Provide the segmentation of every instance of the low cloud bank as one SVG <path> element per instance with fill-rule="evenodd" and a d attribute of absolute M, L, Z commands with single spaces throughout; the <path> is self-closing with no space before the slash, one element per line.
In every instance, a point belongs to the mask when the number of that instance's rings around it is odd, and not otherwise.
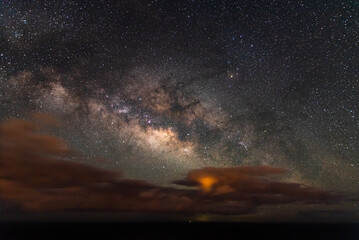
<path fill-rule="evenodd" d="M 119 211 L 202 213 L 231 214 L 235 215 L 253 213 L 260 205 L 270 205 L 286 203 L 330 203 L 340 201 L 341 197 L 335 193 L 322 191 L 317 189 L 299 184 L 275 181 L 271 176 L 283 173 L 284 169 L 266 166 L 222 168 L 206 168 L 193 170 L 188 173 L 186 178 L 175 182 L 176 184 L 188 186 L 188 188 L 170 188 L 151 184 L 144 181 L 127 179 L 123 178 L 121 172 L 101 169 L 73 161 L 78 155 L 69 148 L 63 140 L 53 136 L 40 134 L 41 126 L 48 125 L 61 125 L 54 119 L 45 115 L 38 115 L 32 121 L 26 120 L 11 120 L 4 122 L 0 125 L 0 199 L 5 202 L 10 202 L 20 209 L 27 211 Z"/>

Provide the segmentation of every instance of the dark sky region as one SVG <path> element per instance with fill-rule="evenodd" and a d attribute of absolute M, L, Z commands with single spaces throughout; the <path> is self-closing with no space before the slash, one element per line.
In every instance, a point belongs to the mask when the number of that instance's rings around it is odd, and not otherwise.
<path fill-rule="evenodd" d="M 289 207 L 292 218 L 321 220 L 330 216 L 337 221 L 358 220 L 359 159 L 359 2 L 354 0 L 268 1 L 155 0 L 41 1 L 1 0 L 0 5 L 0 120 L 1 148 L 0 187 L 2 212 L 35 211 L 123 211 L 239 215 L 239 219 L 263 219 L 263 215 L 274 216 Z"/>

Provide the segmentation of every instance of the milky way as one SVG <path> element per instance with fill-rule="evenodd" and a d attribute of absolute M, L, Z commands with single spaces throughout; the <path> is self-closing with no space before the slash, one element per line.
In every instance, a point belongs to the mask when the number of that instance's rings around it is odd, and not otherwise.
<path fill-rule="evenodd" d="M 354 1 L 207 1 L 124 1 L 0 1 L 0 116 L 2 120 L 12 118 L 27 118 L 33 111 L 54 114 L 63 125 L 55 133 L 67 141 L 71 148 L 84 154 L 83 162 L 109 169 L 124 169 L 128 176 L 164 184 L 178 178 L 191 169 L 209 166 L 228 167 L 247 165 L 267 165 L 286 168 L 291 173 L 286 177 L 288 181 L 300 182 L 333 190 L 353 191 L 359 188 L 359 162 L 358 73 L 359 5 Z"/>

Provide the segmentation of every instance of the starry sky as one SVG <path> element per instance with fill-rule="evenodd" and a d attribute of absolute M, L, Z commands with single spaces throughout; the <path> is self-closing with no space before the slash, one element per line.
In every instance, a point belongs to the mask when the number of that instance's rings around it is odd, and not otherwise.
<path fill-rule="evenodd" d="M 122 169 L 126 177 L 172 187 L 172 182 L 182 178 L 189 171 L 206 167 L 222 168 L 262 165 L 288 169 L 282 179 L 332 191 L 357 192 L 359 185 L 359 3 L 353 0 L 339 1 L 330 0 L 296 1 L 235 1 L 193 0 L 173 1 L 157 0 L 39 1 L 1 0 L 0 5 L 0 120 L 24 119 L 35 112 L 51 114 L 61 123 L 61 127 L 45 131 L 64 139 L 69 147 L 81 155 L 75 161 L 112 171 Z"/>

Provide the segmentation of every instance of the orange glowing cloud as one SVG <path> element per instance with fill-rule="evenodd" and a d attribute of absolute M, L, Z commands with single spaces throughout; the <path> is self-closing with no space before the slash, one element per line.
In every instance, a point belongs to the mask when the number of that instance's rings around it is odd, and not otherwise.
<path fill-rule="evenodd" d="M 211 177 L 203 177 L 198 180 L 200 184 L 203 191 L 206 192 L 210 192 L 212 189 L 213 184 L 214 184 L 218 181 L 215 178 Z"/>

